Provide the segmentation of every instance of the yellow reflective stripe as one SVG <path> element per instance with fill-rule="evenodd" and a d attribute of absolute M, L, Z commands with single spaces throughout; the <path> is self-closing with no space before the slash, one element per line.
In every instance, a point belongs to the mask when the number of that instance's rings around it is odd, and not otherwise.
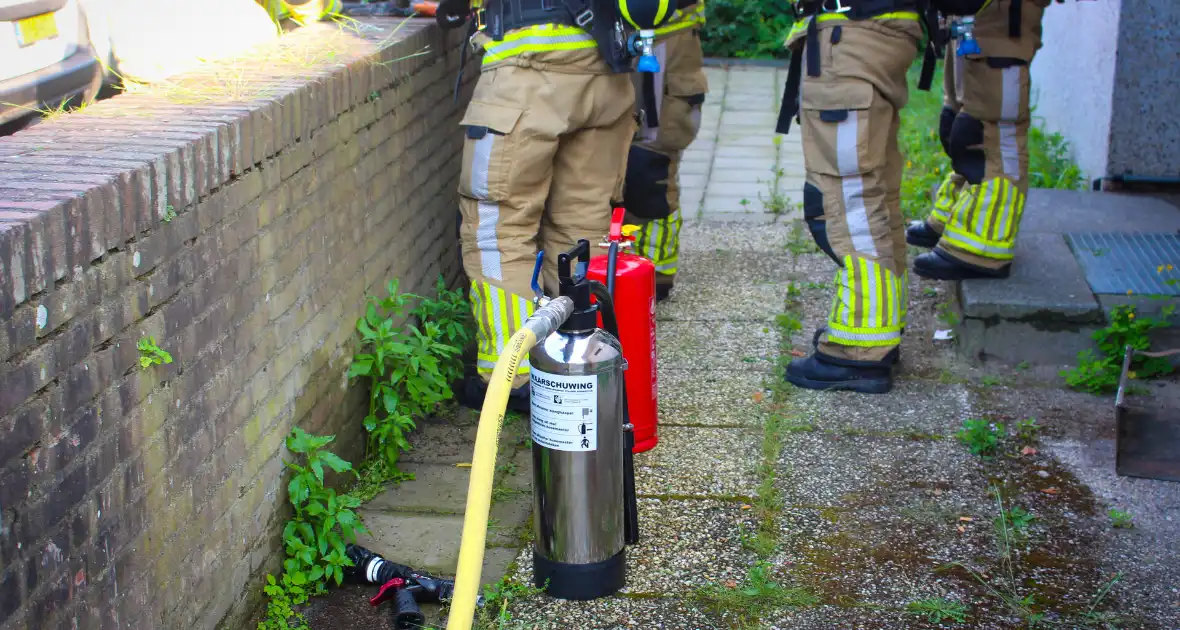
<path fill-rule="evenodd" d="M 699 3 L 690 11 L 684 11 L 677 9 L 669 20 L 669 22 L 662 27 L 656 29 L 657 36 L 674 32 L 700 24 L 701 25 L 705 24 L 706 20 L 703 3 Z"/>
<path fill-rule="evenodd" d="M 676 274 L 678 269 L 679 234 L 682 224 L 682 218 L 678 210 L 668 217 L 643 224 L 635 243 L 635 249 L 637 253 L 652 262 L 657 272 L 665 274 Z"/>
<path fill-rule="evenodd" d="M 659 0 L 659 7 L 653 24 L 658 24 L 662 22 L 667 15 L 669 4 L 669 0 Z M 619 6 L 626 6 L 627 2 L 620 2 Z"/>
<path fill-rule="evenodd" d="M 561 25 L 544 24 L 522 28 L 505 34 L 503 40 L 490 42 L 484 46 L 485 54 L 483 64 L 499 61 L 527 52 L 541 52 L 597 48 L 597 45 L 592 36 L 581 28 Z"/>
<path fill-rule="evenodd" d="M 483 373 L 491 372 L 512 335 L 523 326 L 525 320 L 533 314 L 535 307 L 531 301 L 485 282 L 473 281 L 471 292 L 473 308 L 477 321 L 477 369 Z M 529 373 L 530 369 L 526 358 L 520 366 L 520 374 Z"/>
<path fill-rule="evenodd" d="M 902 19 L 909 20 L 920 21 L 920 17 L 917 12 L 907 11 L 889 12 L 874 16 L 869 19 L 878 20 Z M 820 22 L 837 21 L 847 21 L 851 19 L 842 14 L 832 13 L 822 13 L 814 17 Z M 807 29 L 811 17 L 798 21 L 794 24 L 787 37 L 788 40 Z"/>
<path fill-rule="evenodd" d="M 832 343 L 866 347 L 875 347 L 895 345 L 899 342 L 902 322 L 902 295 L 906 290 L 894 273 L 878 263 L 864 258 L 849 255 L 844 257 L 842 269 L 836 275 L 836 293 L 828 324 L 828 338 Z"/>
<path fill-rule="evenodd" d="M 950 218 L 945 227 L 943 238 L 947 245 L 987 258 L 1006 260 L 1013 258 L 1015 241 L 1025 202 L 1023 193 L 1007 178 L 997 177 L 977 186 L 970 186 L 956 203 Z"/>

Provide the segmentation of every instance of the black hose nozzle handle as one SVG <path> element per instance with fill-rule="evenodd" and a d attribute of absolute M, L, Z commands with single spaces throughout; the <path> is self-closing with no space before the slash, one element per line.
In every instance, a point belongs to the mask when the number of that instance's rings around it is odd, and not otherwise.
<path fill-rule="evenodd" d="M 588 265 L 590 258 L 590 244 L 588 240 L 584 239 L 580 239 L 575 247 L 564 253 L 559 254 L 558 259 L 558 274 L 559 280 L 566 280 L 573 281 L 577 278 L 571 273 L 570 265 L 571 259 L 576 259 L 580 263 L 579 267 L 583 267 L 582 263 Z M 584 272 L 585 269 L 579 269 Z"/>

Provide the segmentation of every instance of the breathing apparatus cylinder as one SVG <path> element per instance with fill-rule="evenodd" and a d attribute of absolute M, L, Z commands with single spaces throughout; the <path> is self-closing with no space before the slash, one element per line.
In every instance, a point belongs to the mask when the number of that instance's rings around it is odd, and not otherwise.
<path fill-rule="evenodd" d="M 658 444 L 658 421 L 655 270 L 654 264 L 646 258 L 624 251 L 634 240 L 623 226 L 624 208 L 615 208 L 609 235 L 603 246 L 608 248 L 608 254 L 596 256 L 590 260 L 587 277 L 605 285 L 612 298 L 618 324 L 618 335 L 627 364 L 626 379 L 628 420 L 634 427 L 633 453 L 647 452 Z"/>
<path fill-rule="evenodd" d="M 628 470 L 630 450 L 626 449 L 626 397 L 624 381 L 625 362 L 618 337 L 596 326 L 600 308 L 609 324 L 616 324 L 610 296 L 599 283 L 599 304 L 590 301 L 596 283 L 585 276 L 590 260 L 590 243 L 582 239 L 574 249 L 558 256 L 559 296 L 573 300 L 573 314 L 530 352 L 531 380 L 531 424 L 534 480 L 534 583 L 558 599 L 587 600 L 608 596 L 621 589 L 625 581 L 625 549 L 629 528 L 635 528 L 633 471 Z"/>
<path fill-rule="evenodd" d="M 639 57 L 638 72 L 653 73 L 661 71 L 658 60 L 653 54 L 656 29 L 670 18 L 676 9 L 671 0 L 617 0 L 620 14 L 637 32 L 630 36 L 628 47 L 631 53 Z"/>

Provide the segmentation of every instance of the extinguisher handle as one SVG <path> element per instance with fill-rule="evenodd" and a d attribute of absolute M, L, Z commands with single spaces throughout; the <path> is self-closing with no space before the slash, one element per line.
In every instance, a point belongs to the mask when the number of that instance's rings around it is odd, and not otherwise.
<path fill-rule="evenodd" d="M 616 242 L 622 240 L 622 231 L 625 214 L 625 208 L 621 207 L 616 207 L 613 211 L 608 240 Z"/>
<path fill-rule="evenodd" d="M 539 277 L 541 272 L 544 259 L 544 250 L 540 250 L 537 254 L 530 285 L 536 297 L 540 298 L 545 297 L 539 281 Z"/>

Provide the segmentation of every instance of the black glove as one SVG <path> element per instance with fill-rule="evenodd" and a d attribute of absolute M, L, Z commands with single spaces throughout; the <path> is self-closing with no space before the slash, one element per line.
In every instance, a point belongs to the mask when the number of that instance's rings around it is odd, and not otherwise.
<path fill-rule="evenodd" d="M 436 10 L 436 21 L 441 28 L 445 30 L 460 27 L 466 22 L 470 14 L 470 10 L 468 0 L 440 0 Z"/>

